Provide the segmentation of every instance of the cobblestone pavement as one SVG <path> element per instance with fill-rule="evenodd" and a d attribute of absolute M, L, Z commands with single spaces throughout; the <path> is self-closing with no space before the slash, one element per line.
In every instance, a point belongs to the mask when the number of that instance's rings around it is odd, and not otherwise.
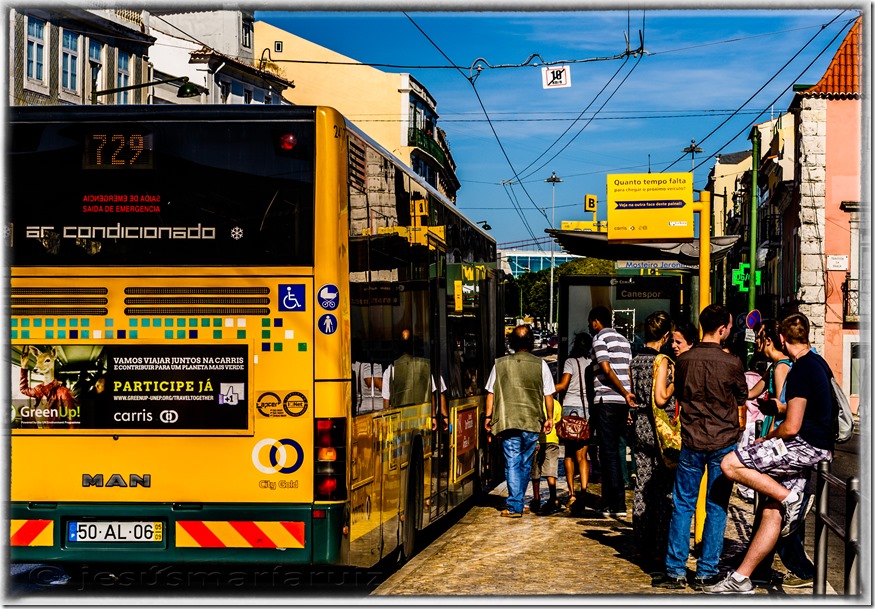
<path fill-rule="evenodd" d="M 498 517 L 507 493 L 503 484 L 473 508 L 453 526 L 376 589 L 373 595 L 448 596 L 586 595 L 599 596 L 669 595 L 688 597 L 683 602 L 707 603 L 717 601 L 718 596 L 704 596 L 688 587 L 681 591 L 652 588 L 650 575 L 632 561 L 631 509 L 633 492 L 627 491 L 628 518 L 607 520 L 592 510 L 599 500 L 600 484 L 589 484 L 585 510 L 574 516 L 566 510 L 546 517 L 527 513 L 521 520 Z M 721 572 L 728 570 L 727 563 L 738 562 L 751 536 L 752 506 L 734 494 L 729 509 Z M 756 595 L 812 595 L 812 588 L 784 589 L 777 585 L 756 588 Z M 559 495 L 562 504 L 567 497 L 567 487 L 560 478 Z M 546 499 L 546 484 L 541 483 L 542 499 Z M 687 566 L 694 570 L 696 560 L 692 558 Z M 775 568 L 781 571 L 780 560 L 775 558 Z M 525 503 L 532 497 L 530 486 Z"/>

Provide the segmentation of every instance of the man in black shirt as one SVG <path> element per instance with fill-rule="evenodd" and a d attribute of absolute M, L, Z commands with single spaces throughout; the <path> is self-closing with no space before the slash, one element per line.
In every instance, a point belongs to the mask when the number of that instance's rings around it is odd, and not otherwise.
<path fill-rule="evenodd" d="M 740 566 L 719 583 L 703 588 L 706 593 L 752 594 L 753 585 L 749 578 L 756 566 L 774 547 L 779 536 L 787 536 L 802 522 L 813 498 L 805 489 L 810 471 L 822 460 L 831 460 L 834 443 L 832 432 L 833 404 L 830 383 L 832 373 L 823 358 L 812 350 L 809 341 L 810 322 L 802 313 L 795 313 L 781 321 L 780 334 L 784 350 L 794 362 L 786 381 L 786 397 L 787 409 L 785 421 L 766 436 L 743 448 L 739 448 L 722 459 L 721 468 L 728 478 L 754 489 L 772 500 L 764 507 L 760 524 Z"/>

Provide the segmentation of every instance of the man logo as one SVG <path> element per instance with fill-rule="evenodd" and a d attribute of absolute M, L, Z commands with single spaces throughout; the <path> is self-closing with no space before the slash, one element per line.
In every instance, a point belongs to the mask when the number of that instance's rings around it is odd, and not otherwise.
<path fill-rule="evenodd" d="M 90 474 L 82 474 L 82 487 L 96 487 L 100 488 L 107 487 L 120 487 L 124 488 L 131 487 L 143 487 L 147 488 L 151 487 L 151 474 L 138 475 L 129 473 L 127 481 L 121 474 L 114 474 L 110 475 L 105 479 L 104 474 L 88 475 Z"/>
<path fill-rule="evenodd" d="M 301 467 L 304 457 L 303 447 L 292 439 L 279 439 L 267 438 L 257 442 L 252 451 L 252 462 L 257 470 L 266 474 L 272 474 L 276 473 L 287 474 L 293 473 Z M 291 465 L 287 465 L 289 458 L 286 446 L 293 448 L 296 454 L 293 458 Z M 266 447 L 270 447 L 269 451 L 263 451 Z M 266 456 L 267 465 L 263 464 Z"/>
<path fill-rule="evenodd" d="M 177 411 L 173 410 L 165 410 L 160 413 L 159 417 L 162 423 L 171 424 L 176 423 L 179 419 L 179 415 Z"/>

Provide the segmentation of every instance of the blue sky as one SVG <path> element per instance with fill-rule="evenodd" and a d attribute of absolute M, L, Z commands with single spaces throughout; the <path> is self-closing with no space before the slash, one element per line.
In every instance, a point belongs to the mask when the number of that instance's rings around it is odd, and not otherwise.
<path fill-rule="evenodd" d="M 361 62 L 414 66 L 383 71 L 412 73 L 436 98 L 440 126 L 446 131 L 461 183 L 456 204 L 471 220 L 487 220 L 498 243 L 544 237 L 551 218 L 551 185 L 543 181 L 554 172 L 564 181 L 555 186 L 555 221 L 592 218 L 581 210 L 585 193 L 599 196 L 599 219 L 605 220 L 606 174 L 616 173 L 688 172 L 692 159 L 681 151 L 694 139 L 704 152 L 696 155 L 695 188 L 703 188 L 715 154 L 747 150 L 751 122 L 762 122 L 786 110 L 792 100 L 792 84 L 814 84 L 820 79 L 858 11 L 827 7 L 821 10 L 689 9 L 661 10 L 561 10 L 546 12 L 407 12 L 416 25 L 399 9 L 385 12 L 257 12 L 255 17 Z M 544 90 L 539 66 L 484 68 L 471 87 L 468 70 L 430 69 L 421 66 L 448 66 L 441 50 L 456 66 L 471 66 L 479 58 L 493 66 L 519 66 L 535 53 L 546 62 L 570 61 L 572 87 Z M 628 29 L 631 49 L 639 47 L 639 32 L 643 32 L 645 56 L 587 62 L 624 53 Z M 294 80 L 293 64 L 286 73 Z"/>

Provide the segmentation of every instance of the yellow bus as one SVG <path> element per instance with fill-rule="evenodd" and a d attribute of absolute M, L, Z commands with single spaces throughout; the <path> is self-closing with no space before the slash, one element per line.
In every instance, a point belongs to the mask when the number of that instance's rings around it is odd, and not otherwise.
<path fill-rule="evenodd" d="M 11 373 L 10 559 L 17 562 L 196 562 L 371 565 L 393 552 L 410 557 L 417 533 L 477 492 L 490 476 L 490 456 L 482 432 L 483 382 L 499 346 L 498 283 L 495 242 L 428 184 L 332 109 L 323 107 L 207 106 L 19 107 L 10 110 L 6 252 L 10 267 L 9 322 Z"/>

